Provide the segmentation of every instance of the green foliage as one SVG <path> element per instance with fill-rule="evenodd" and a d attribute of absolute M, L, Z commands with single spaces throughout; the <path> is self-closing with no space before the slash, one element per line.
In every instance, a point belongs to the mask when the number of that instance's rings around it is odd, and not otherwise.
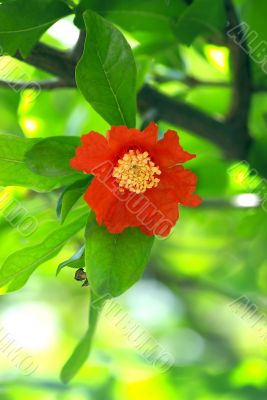
<path fill-rule="evenodd" d="M 23 186 L 38 191 L 49 191 L 73 181 L 73 175 L 57 177 L 47 176 L 47 177 L 38 175 L 29 168 L 25 159 L 26 153 L 30 151 L 40 141 L 37 139 L 26 139 L 11 135 L 0 135 L 0 186 Z"/>
<path fill-rule="evenodd" d="M 76 14 L 75 23 L 80 27 L 84 28 L 84 22 L 82 16 L 83 12 L 88 9 L 93 10 L 106 18 L 126 31 L 131 32 L 136 40 L 141 44 L 134 50 L 135 54 L 140 54 L 150 56 L 149 61 L 158 55 L 166 60 L 165 54 L 171 48 L 168 58 L 169 62 L 173 63 L 174 59 L 174 53 L 177 42 L 177 38 L 175 35 L 175 27 L 180 17 L 186 9 L 187 6 L 184 0 L 169 1 L 159 0 L 155 0 L 152 2 L 148 0 L 127 1 L 119 0 L 113 2 L 105 1 L 100 2 L 96 0 L 82 0 L 76 10 Z"/>
<path fill-rule="evenodd" d="M 186 3 L 182 0 L 171 1 L 168 3 L 167 1 L 155 0 L 152 2 L 148 0 L 141 0 L 131 1 L 117 0 L 113 2 L 106 0 L 100 2 L 96 0 L 82 0 L 76 10 L 76 17 L 75 22 L 79 27 L 83 27 L 82 15 L 85 10 L 90 9 L 100 14 L 114 23 L 120 26 L 124 29 L 131 32 L 142 31 L 151 31 L 155 33 L 160 32 L 170 32 L 175 21 L 186 8 Z"/>
<path fill-rule="evenodd" d="M 100 296 L 118 296 L 124 292 L 140 279 L 148 262 L 154 238 L 142 234 L 138 228 L 129 228 L 125 230 L 120 234 L 110 234 L 104 226 L 99 226 L 96 221 L 94 215 L 90 214 L 88 221 L 85 236 L 86 241 L 85 248 L 85 259 L 87 275 L 93 291 Z"/>
<path fill-rule="evenodd" d="M 58 275 L 61 270 L 66 267 L 73 268 L 75 269 L 82 268 L 85 266 L 84 252 L 84 246 L 82 246 L 72 257 L 65 261 L 59 264 L 58 269 L 57 267 L 56 275 Z"/>
<path fill-rule="evenodd" d="M 67 216 L 75 204 L 84 193 L 90 184 L 92 179 L 92 175 L 88 178 L 84 178 L 86 179 L 79 180 L 70 185 L 66 187 L 60 196 L 58 200 L 57 207 L 56 212 L 57 210 L 57 216 L 61 219 L 62 223 L 64 222 Z"/>
<path fill-rule="evenodd" d="M 26 154 L 25 159 L 26 164 L 30 170 L 39 175 L 50 177 L 58 177 L 75 176 L 77 179 L 83 175 L 76 172 L 70 167 L 70 160 L 74 157 L 76 148 L 80 143 L 80 139 L 77 137 L 51 137 L 38 141 L 38 143 L 34 144 Z"/>
<path fill-rule="evenodd" d="M 224 4 L 224 0 L 195 0 L 184 12 L 179 19 L 176 26 L 175 30 L 178 40 L 185 43 L 185 44 L 190 45 L 195 38 L 199 35 L 203 35 L 215 33 L 216 34 L 222 32 L 226 25 L 226 16 Z"/>
<path fill-rule="evenodd" d="M 111 24 L 93 12 L 87 11 L 84 15 L 87 33 L 87 37 L 84 52 L 76 70 L 76 78 L 77 84 L 86 99 L 103 118 L 112 125 L 126 125 L 130 127 L 135 127 L 136 109 L 136 65 L 130 47 L 122 34 Z"/>
<path fill-rule="evenodd" d="M 162 52 L 169 39 L 173 46 L 175 42 L 175 36 L 179 41 L 189 45 L 197 36 L 215 33 L 215 34 L 222 33 L 226 23 L 226 18 L 223 0 L 195 0 L 191 5 L 187 6 L 185 1 L 181 0 L 168 2 L 159 0 L 153 1 L 143 1 L 139 0 L 131 2 L 127 2 L 120 0 L 114 2 L 106 1 L 99 2 L 95 0 L 82 0 L 76 10 L 76 17 L 75 22 L 79 27 L 83 27 L 82 14 L 85 10 L 90 9 L 97 12 L 117 25 L 129 32 L 136 33 L 138 38 L 140 37 L 140 31 L 153 34 L 149 41 L 150 47 L 153 42 L 154 54 L 155 52 L 155 47 L 161 45 Z"/>
<path fill-rule="evenodd" d="M 2 287 L 7 286 L 7 291 L 12 291 L 17 290 L 23 286 L 27 281 L 28 279 L 38 266 L 49 260 L 57 255 L 70 238 L 82 229 L 85 224 L 87 213 L 84 212 L 71 222 L 57 229 L 51 233 L 40 243 L 34 246 L 27 247 L 14 253 L 7 258 L 0 270 L 0 286 Z"/>
<path fill-rule="evenodd" d="M 45 31 L 59 19 L 71 13 L 71 10 L 60 0 L 18 0 L 5 2 L 0 4 L 0 19 L 1 23 L 0 34 L 0 44 L 3 52 L 11 55 L 15 54 L 18 49 L 25 58 L 30 52 L 34 45 Z"/>

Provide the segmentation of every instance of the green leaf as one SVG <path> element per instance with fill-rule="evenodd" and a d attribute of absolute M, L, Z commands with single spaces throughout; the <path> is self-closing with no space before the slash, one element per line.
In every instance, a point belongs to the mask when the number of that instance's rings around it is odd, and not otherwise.
<path fill-rule="evenodd" d="M 60 218 L 62 223 L 64 222 L 67 216 L 75 204 L 84 193 L 89 186 L 91 182 L 93 177 L 89 176 L 85 179 L 84 179 L 77 181 L 65 188 L 65 189 L 60 196 L 58 200 L 57 207 L 57 214 L 58 218 Z"/>
<path fill-rule="evenodd" d="M 98 226 L 95 217 L 92 213 L 89 217 L 86 229 L 86 234 L 85 257 L 87 277 L 92 288 L 98 295 L 103 296 L 103 295 L 118 296 L 124 292 L 140 279 L 148 262 L 154 239 L 154 237 L 145 235 L 137 228 L 129 228 L 125 230 L 120 234 L 110 234 L 107 230 L 105 226 Z"/>
<path fill-rule="evenodd" d="M 30 53 L 30 52 L 34 45 L 39 39 L 45 31 L 59 19 L 70 14 L 71 12 L 70 8 L 60 0 L 13 0 L 0 4 L 0 19 L 1 23 L 0 30 L 0 42 L 3 52 L 13 55 L 19 50 L 24 58 Z"/>
<path fill-rule="evenodd" d="M 28 280 L 37 267 L 56 256 L 71 237 L 81 230 L 85 224 L 88 213 L 83 212 L 81 215 L 70 223 L 57 229 L 50 234 L 39 244 L 19 250 L 8 257 L 0 269 L 0 287 L 7 286 L 7 290 L 8 292 L 20 289 Z"/>
<path fill-rule="evenodd" d="M 100 298 L 91 291 L 90 301 L 89 320 L 89 325 L 87 330 L 84 336 L 78 344 L 74 350 L 72 354 L 62 369 L 60 377 L 63 383 L 68 383 L 75 375 L 86 361 L 90 353 L 92 342 L 96 328 L 99 315 L 102 308 L 106 299 L 107 298 Z"/>
<path fill-rule="evenodd" d="M 86 99 L 99 114 L 108 122 L 112 125 L 126 125 L 130 127 L 135 127 L 136 109 L 136 67 L 133 55 L 129 45 L 120 31 L 116 29 L 113 25 L 95 13 L 87 10 L 84 14 L 84 18 L 87 34 L 83 56 L 80 60 L 76 69 L 76 77 L 77 85 Z"/>
<path fill-rule="evenodd" d="M 222 34 L 222 30 L 226 25 L 226 13 L 225 9 L 224 0 L 195 0 L 184 12 L 178 20 L 175 30 L 176 35 L 180 42 L 190 45 L 196 37 L 200 35 L 213 33 L 218 34 Z"/>
<path fill-rule="evenodd" d="M 83 175 L 70 167 L 70 161 L 74 156 L 76 147 L 80 145 L 80 137 L 51 137 L 38 141 L 26 154 L 25 160 L 27 165 L 30 170 L 39 175 L 51 177 L 62 177 L 74 175 L 78 178 Z"/>
<path fill-rule="evenodd" d="M 56 188 L 72 183 L 75 179 L 75 175 L 64 177 L 43 177 L 36 174 L 29 169 L 25 162 L 25 155 L 32 147 L 38 143 L 38 139 L 28 139 L 11 135 L 0 135 L 0 186 L 23 186 L 38 191 L 50 191 Z"/>
<path fill-rule="evenodd" d="M 90 9 L 100 14 L 114 23 L 120 26 L 124 29 L 131 32 L 147 31 L 156 33 L 163 32 L 165 37 L 166 32 L 170 32 L 175 19 L 185 10 L 186 4 L 184 0 L 167 1 L 161 0 L 153 0 L 153 3 L 149 0 L 139 0 L 131 1 L 119 0 L 111 2 L 110 0 L 104 0 L 100 2 L 97 0 L 82 0 L 76 10 L 76 15 L 75 22 L 79 27 L 83 27 L 82 15 L 85 10 Z"/>
<path fill-rule="evenodd" d="M 57 276 L 61 270 L 66 267 L 68 267 L 76 269 L 80 268 L 84 268 L 85 264 L 84 253 L 84 246 L 82 246 L 77 253 L 76 253 L 69 259 L 59 264 L 56 273 Z"/>

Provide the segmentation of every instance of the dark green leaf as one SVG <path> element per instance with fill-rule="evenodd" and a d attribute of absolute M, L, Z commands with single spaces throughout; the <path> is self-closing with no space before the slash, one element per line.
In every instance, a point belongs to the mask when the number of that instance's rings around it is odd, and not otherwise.
<path fill-rule="evenodd" d="M 57 216 L 61 219 L 62 223 L 64 222 L 68 214 L 71 210 L 72 208 L 79 199 L 84 193 L 89 186 L 93 177 L 89 176 L 85 179 L 83 179 L 75 182 L 64 189 L 58 200 L 57 207 Z"/>
<path fill-rule="evenodd" d="M 221 33 L 223 29 L 226 25 L 226 14 L 225 9 L 224 0 L 195 0 L 184 12 L 179 19 L 175 29 L 176 35 L 180 42 L 190 45 L 193 41 L 198 35 L 215 33 L 216 34 Z"/>
<path fill-rule="evenodd" d="M 20 289 L 28 280 L 37 267 L 56 256 L 71 237 L 83 228 L 86 222 L 87 214 L 83 212 L 80 216 L 70 223 L 55 230 L 39 244 L 19 250 L 8 257 L 0 269 L 0 287 L 7 286 L 7 291 L 12 291 Z"/>
<path fill-rule="evenodd" d="M 101 1 L 95 0 L 82 0 L 76 10 L 76 15 L 75 22 L 80 27 L 84 27 L 82 15 L 86 9 L 90 9 L 98 13 L 123 29 L 134 33 L 134 37 L 140 44 L 134 50 L 134 54 L 151 55 L 150 60 L 154 62 L 159 55 L 164 56 L 166 51 L 169 51 L 168 60 L 177 68 L 176 58 L 177 46 L 177 39 L 174 33 L 174 28 L 178 18 L 187 7 L 184 0 L 169 1 L 159 0 L 155 0 L 152 2 L 149 0 L 142 0 L 132 1 L 118 0 L 111 2 L 108 0 Z"/>
<path fill-rule="evenodd" d="M 118 296 L 124 292 L 140 279 L 148 262 L 154 238 L 143 234 L 138 228 L 128 228 L 120 234 L 111 234 L 107 231 L 106 227 L 98 225 L 93 214 L 90 214 L 86 230 L 85 258 L 87 275 L 89 282 L 93 289 L 98 295 L 102 296 L 107 294 L 111 296 Z"/>
<path fill-rule="evenodd" d="M 61 270 L 66 267 L 74 268 L 75 269 L 82 268 L 85 266 L 84 251 L 84 246 L 82 246 L 77 253 L 76 253 L 69 259 L 59 264 L 58 269 L 57 267 L 56 275 L 58 275 Z"/>
<path fill-rule="evenodd" d="M 1 23 L 0 30 L 0 44 L 4 53 L 7 53 L 11 55 L 15 54 L 18 49 L 21 53 L 24 58 L 29 54 L 34 45 L 45 31 L 59 19 L 71 13 L 70 8 L 60 0 L 14 0 L 0 4 L 0 19 Z"/>
<path fill-rule="evenodd" d="M 168 2 L 163 0 L 153 0 L 153 3 L 149 0 L 141 0 L 129 1 L 121 0 L 113 1 L 105 0 L 100 2 L 97 0 L 82 0 L 77 8 L 75 22 L 79 27 L 83 27 L 82 14 L 85 10 L 90 9 L 100 14 L 122 28 L 128 31 L 134 32 L 145 31 L 151 31 L 155 33 L 164 32 L 165 37 L 166 32 L 170 32 L 171 26 L 174 21 L 186 7 L 184 0 L 177 0 Z"/>
<path fill-rule="evenodd" d="M 75 180 L 75 176 L 61 177 L 44 177 L 36 174 L 29 169 L 25 162 L 25 155 L 32 147 L 38 143 L 38 139 L 28 139 L 11 135 L 0 135 L 0 186 L 23 186 L 38 191 L 50 191 L 54 189 L 65 185 L 71 183 Z"/>
<path fill-rule="evenodd" d="M 135 127 L 136 109 L 136 67 L 133 55 L 130 47 L 121 32 L 116 29 L 113 25 L 93 12 L 87 11 L 83 14 L 86 27 L 87 35 L 84 52 L 76 70 L 76 78 L 77 84 L 86 99 L 99 114 L 108 122 L 112 125 L 126 125 L 130 127 Z"/>
<path fill-rule="evenodd" d="M 54 177 L 77 176 L 77 178 L 82 177 L 82 174 L 70 167 L 70 160 L 74 157 L 76 148 L 80 143 L 80 138 L 76 137 L 51 137 L 38 141 L 26 154 L 25 160 L 29 169 L 35 173 L 42 176 Z"/>
<path fill-rule="evenodd" d="M 98 317 L 106 299 L 104 298 L 101 299 L 97 296 L 91 291 L 90 301 L 89 320 L 89 324 L 88 329 L 83 337 L 74 350 L 72 354 L 64 366 L 61 372 L 61 379 L 63 383 L 68 383 L 75 375 L 86 361 L 90 353 L 93 338 L 96 328 Z"/>

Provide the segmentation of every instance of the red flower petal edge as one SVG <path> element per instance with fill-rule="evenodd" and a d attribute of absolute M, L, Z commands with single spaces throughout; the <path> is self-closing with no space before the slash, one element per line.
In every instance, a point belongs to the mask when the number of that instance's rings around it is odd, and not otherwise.
<path fill-rule="evenodd" d="M 179 143 L 179 138 L 176 132 L 171 130 L 167 131 L 162 140 L 157 140 L 158 132 L 157 126 L 153 122 L 143 131 L 123 126 L 113 126 L 108 132 L 106 138 L 97 132 L 91 132 L 81 137 L 82 144 L 76 150 L 76 154 L 70 163 L 73 168 L 95 176 L 84 197 L 91 209 L 95 212 L 98 224 L 104 224 L 111 233 L 121 233 L 126 227 L 140 227 L 141 231 L 148 235 L 158 235 L 164 237 L 168 236 L 179 217 L 178 204 L 193 207 L 198 206 L 201 202 L 200 197 L 195 193 L 197 178 L 193 172 L 184 168 L 181 164 L 195 157 L 184 150 Z"/>

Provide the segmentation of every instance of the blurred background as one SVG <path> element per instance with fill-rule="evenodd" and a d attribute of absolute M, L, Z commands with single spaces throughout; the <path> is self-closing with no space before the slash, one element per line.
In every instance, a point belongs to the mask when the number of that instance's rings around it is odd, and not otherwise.
<path fill-rule="evenodd" d="M 204 200 L 203 205 L 196 209 L 181 208 L 179 222 L 169 239 L 156 241 L 150 263 L 142 280 L 121 297 L 115 300 L 113 311 L 104 312 L 98 327 L 91 357 L 70 385 L 64 386 L 59 379 L 59 371 L 85 330 L 88 308 L 89 289 L 74 280 L 74 269 L 64 268 L 56 278 L 57 266 L 76 252 L 81 244 L 82 232 L 67 244 L 57 257 L 39 267 L 22 290 L 0 296 L 0 400 L 34 399 L 45 400 L 139 400 L 149 398 L 156 400 L 246 400 L 267 398 L 267 328 L 267 264 L 266 255 L 267 233 L 267 205 L 264 201 L 266 195 L 267 157 L 267 77 L 259 58 L 255 60 L 247 51 L 253 88 L 247 113 L 247 128 L 252 139 L 245 157 L 228 157 L 225 148 L 178 123 L 172 124 L 160 115 L 160 110 L 148 109 L 138 115 L 138 127 L 144 126 L 150 118 L 157 120 L 161 136 L 169 127 L 178 130 L 182 146 L 198 157 L 186 164 L 198 175 L 198 192 Z M 189 47 L 185 33 L 174 38 L 170 32 L 153 23 L 144 28 L 134 20 L 128 29 L 115 15 L 108 16 L 122 29 L 134 52 L 138 68 L 138 84 L 141 89 L 146 83 L 171 100 L 190 105 L 221 122 L 232 104 L 233 80 L 242 75 L 242 63 L 236 76 L 233 72 L 233 61 L 224 30 L 228 20 L 227 12 L 210 16 L 207 2 L 203 2 L 201 29 L 193 33 L 197 24 L 186 22 L 178 29 L 191 35 Z M 77 89 L 67 88 L 36 92 L 2 87 L 0 91 L 0 133 L 30 138 L 40 137 L 80 135 L 95 130 L 104 134 L 109 126 L 86 102 Z M 39 242 L 59 224 L 54 210 L 60 190 L 48 193 L 37 193 L 21 187 L 10 187 L 4 191 L 9 195 L 0 205 L 0 262 L 14 251 Z M 243 0 L 234 2 L 236 15 L 248 24 L 251 32 L 257 32 L 258 45 L 267 39 L 266 16 L 266 1 Z M 72 48 L 78 40 L 79 30 L 73 23 L 73 17 L 67 17 L 54 24 L 41 38 L 42 43 L 66 51 Z M 0 57 L 1 79 L 35 82 L 50 78 L 48 73 L 10 57 Z M 8 212 L 8 204 L 19 202 L 37 220 L 37 229 L 28 236 L 23 234 Z M 23 348 L 24 357 L 18 368 L 9 353 L 12 348 Z M 241 99 L 246 96 L 239 81 L 239 94 Z M 150 345 L 153 341 L 156 350 L 151 359 Z M 161 355 L 168 362 L 164 365 L 160 364 Z M 135 328 L 141 337 L 134 336 Z M 153 1 L 148 6 L 153 12 Z"/>

